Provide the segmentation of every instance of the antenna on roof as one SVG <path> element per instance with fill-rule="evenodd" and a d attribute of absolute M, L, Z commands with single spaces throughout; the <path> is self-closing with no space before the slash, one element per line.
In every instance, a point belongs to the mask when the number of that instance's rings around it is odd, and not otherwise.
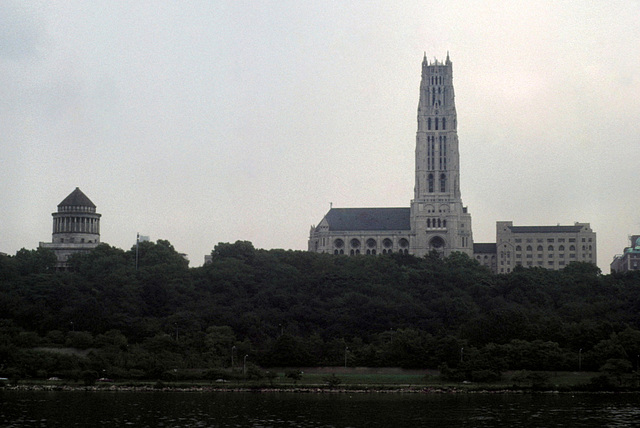
<path fill-rule="evenodd" d="M 330 209 L 332 209 L 333 204 L 334 203 L 330 202 Z"/>

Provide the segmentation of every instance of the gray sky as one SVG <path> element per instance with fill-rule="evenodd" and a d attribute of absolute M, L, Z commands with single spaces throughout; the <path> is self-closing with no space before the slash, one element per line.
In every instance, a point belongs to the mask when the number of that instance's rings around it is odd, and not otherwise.
<path fill-rule="evenodd" d="M 80 187 L 102 213 L 101 241 L 129 250 L 138 232 L 156 239 L 167 239 L 197 267 L 218 242 L 251 241 L 258 248 L 306 249 L 310 224 L 318 224 L 332 201 L 335 207 L 408 206 L 413 195 L 416 119 L 422 55 L 443 60 L 448 50 L 453 63 L 460 147 L 462 198 L 473 217 L 474 242 L 495 242 L 495 221 L 511 220 L 517 225 L 550 225 L 589 222 L 598 236 L 598 265 L 608 274 L 611 258 L 628 244 L 627 235 L 640 232 L 640 199 L 637 192 L 640 161 L 640 1 L 589 1 L 281 1 L 123 2 L 101 1 L 29 2 L 2 0 L 0 12 L 0 251 L 10 253 L 51 240 L 51 212 L 76 187 Z"/>

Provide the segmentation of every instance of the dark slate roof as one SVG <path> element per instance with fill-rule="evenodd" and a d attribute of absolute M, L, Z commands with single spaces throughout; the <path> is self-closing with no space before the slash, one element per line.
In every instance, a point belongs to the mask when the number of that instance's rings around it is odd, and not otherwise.
<path fill-rule="evenodd" d="M 485 253 L 496 254 L 497 252 L 497 244 L 495 243 L 474 243 L 473 246 L 473 252 L 476 253 Z"/>
<path fill-rule="evenodd" d="M 580 231 L 583 226 L 578 225 L 576 226 L 509 226 L 510 230 L 514 233 L 576 233 Z"/>
<path fill-rule="evenodd" d="M 410 208 L 333 208 L 324 216 L 329 225 L 329 230 L 334 231 L 357 231 L 362 230 L 369 231 L 378 230 L 382 231 L 399 230 L 410 230 Z"/>
<path fill-rule="evenodd" d="M 70 206 L 82 206 L 86 207 L 97 208 L 88 197 L 76 186 L 76 189 L 67 196 L 57 207 Z"/>

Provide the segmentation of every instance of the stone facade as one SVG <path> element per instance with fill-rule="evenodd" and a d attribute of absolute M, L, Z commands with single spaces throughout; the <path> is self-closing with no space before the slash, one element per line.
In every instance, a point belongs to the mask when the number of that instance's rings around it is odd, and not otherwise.
<path fill-rule="evenodd" d="M 573 261 L 596 263 L 596 235 L 587 223 L 576 223 L 572 226 L 513 226 L 512 222 L 496 222 L 496 243 L 473 243 L 471 216 L 462 202 L 460 188 L 460 170 L 455 102 L 453 83 L 452 64 L 448 55 L 444 62 L 423 60 L 418 109 L 415 157 L 415 179 L 414 196 L 409 208 L 331 208 L 318 225 L 311 227 L 307 250 L 314 252 L 348 255 L 402 253 L 421 257 L 435 250 L 445 257 L 455 251 L 467 254 L 496 273 L 510 273 L 515 266 L 561 269 Z"/>
<path fill-rule="evenodd" d="M 640 235 L 632 235 L 630 238 L 630 246 L 625 248 L 622 254 L 613 256 L 615 257 L 610 265 L 611 273 L 622 273 L 636 270 L 640 270 Z"/>
<path fill-rule="evenodd" d="M 67 267 L 67 260 L 73 253 L 86 252 L 96 247 L 100 242 L 100 220 L 101 214 L 96 213 L 96 207 L 91 200 L 78 188 L 66 197 L 58 206 L 57 212 L 52 213 L 53 219 L 52 243 L 40 242 L 39 246 L 53 250 L 57 257 L 57 268 L 63 269 Z"/>
<path fill-rule="evenodd" d="M 512 221 L 498 221 L 496 225 L 496 258 L 495 273 L 509 273 L 518 265 L 525 267 L 542 267 L 553 270 L 559 270 L 572 262 L 588 262 L 596 264 L 597 260 L 596 235 L 590 227 L 589 223 L 576 223 L 572 226 L 514 226 Z M 481 263 L 486 254 L 474 253 L 474 257 Z"/>
<path fill-rule="evenodd" d="M 436 60 L 430 63 L 425 56 L 423 60 L 418 109 L 415 160 L 415 180 L 414 197 L 409 208 L 332 208 L 317 226 L 312 226 L 308 243 L 308 251 L 338 254 L 381 254 L 400 252 L 421 257 L 434 250 L 446 256 L 455 251 L 463 252 L 471 256 L 473 252 L 473 245 L 471 217 L 461 200 L 457 121 L 453 83 L 452 63 L 448 55 L 444 63 Z"/>

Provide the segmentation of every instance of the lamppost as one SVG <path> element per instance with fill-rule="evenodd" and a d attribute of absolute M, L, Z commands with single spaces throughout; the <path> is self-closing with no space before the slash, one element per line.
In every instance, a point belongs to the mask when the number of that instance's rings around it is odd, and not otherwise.
<path fill-rule="evenodd" d="M 245 355 L 243 361 L 243 375 L 246 379 L 246 360 L 248 356 L 249 355 Z"/>
<path fill-rule="evenodd" d="M 582 359 L 581 355 L 582 353 L 582 348 L 580 348 L 579 351 L 579 371 L 581 371 L 581 367 Z"/>
<path fill-rule="evenodd" d="M 349 348 L 345 346 L 345 350 L 344 363 L 344 367 L 347 368 L 347 353 L 349 349 Z"/>
<path fill-rule="evenodd" d="M 233 371 L 234 367 L 234 355 L 237 349 L 235 345 L 231 348 L 231 368 Z"/>

